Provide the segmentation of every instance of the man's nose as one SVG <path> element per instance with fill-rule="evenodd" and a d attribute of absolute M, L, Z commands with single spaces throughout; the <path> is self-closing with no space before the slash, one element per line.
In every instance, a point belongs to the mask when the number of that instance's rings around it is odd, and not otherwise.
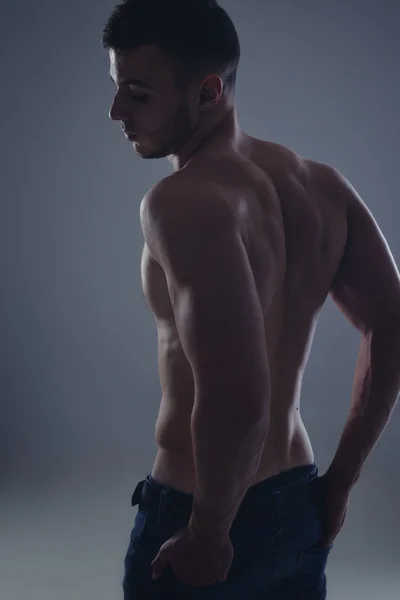
<path fill-rule="evenodd" d="M 110 119 L 114 121 L 123 120 L 124 116 L 125 116 L 126 110 L 124 112 L 124 107 L 120 100 L 119 101 L 117 96 L 116 96 L 113 101 L 109 111 L 109 115 Z"/>
<path fill-rule="evenodd" d="M 114 121 L 118 119 L 115 99 L 112 103 L 112 104 L 109 111 L 109 118 Z"/>

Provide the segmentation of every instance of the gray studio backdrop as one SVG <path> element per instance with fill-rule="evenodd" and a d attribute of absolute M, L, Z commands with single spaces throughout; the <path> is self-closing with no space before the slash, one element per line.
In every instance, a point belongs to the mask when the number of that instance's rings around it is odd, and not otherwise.
<path fill-rule="evenodd" d="M 2 2 L 0 16 L 2 24 L 0 280 L 1 284 L 0 511 L 0 600 L 112 600 L 122 598 L 122 563 L 134 517 L 129 498 L 137 482 L 149 472 L 155 455 L 154 426 L 160 398 L 155 327 L 142 295 L 139 267 L 143 241 L 138 212 L 141 199 L 149 187 L 172 170 L 168 161 L 140 161 L 108 113 L 114 90 L 108 76 L 108 56 L 100 46 L 101 27 L 115 3 L 108 0 L 13 2 Z M 222 0 L 234 19 L 241 38 L 243 56 L 238 80 L 237 99 L 240 123 L 248 133 L 288 145 L 304 156 L 332 164 L 348 177 L 373 212 L 390 245 L 396 261 L 400 263 L 399 124 L 400 93 L 398 64 L 400 3 L 396 0 Z M 397 472 L 400 459 L 399 433 L 400 415 L 397 411 L 353 492 L 347 520 L 332 552 L 328 572 L 330 600 L 398 599 L 400 595 L 399 505 L 400 493 Z M 321 316 L 303 387 L 302 410 L 321 472 L 329 465 L 348 411 L 359 336 L 329 300 Z"/>

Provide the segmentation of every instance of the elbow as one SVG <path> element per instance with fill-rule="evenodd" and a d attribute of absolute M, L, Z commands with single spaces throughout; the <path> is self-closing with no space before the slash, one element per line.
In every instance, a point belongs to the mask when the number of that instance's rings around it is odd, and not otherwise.
<path fill-rule="evenodd" d="M 247 418 L 249 423 L 256 426 L 256 428 L 260 429 L 268 430 L 270 422 L 270 387 L 262 393 L 251 401 L 249 401 L 248 406 Z"/>

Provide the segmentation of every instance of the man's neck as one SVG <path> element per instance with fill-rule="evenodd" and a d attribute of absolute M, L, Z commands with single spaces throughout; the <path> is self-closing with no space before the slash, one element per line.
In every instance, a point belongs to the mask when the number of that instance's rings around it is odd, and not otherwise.
<path fill-rule="evenodd" d="M 175 154 L 168 156 L 168 159 L 173 166 L 174 172 L 181 170 L 189 161 L 193 156 L 201 151 L 213 149 L 216 146 L 234 146 L 242 133 L 238 123 L 236 105 L 217 115 L 213 116 L 200 126 L 196 131 L 191 139 Z"/>

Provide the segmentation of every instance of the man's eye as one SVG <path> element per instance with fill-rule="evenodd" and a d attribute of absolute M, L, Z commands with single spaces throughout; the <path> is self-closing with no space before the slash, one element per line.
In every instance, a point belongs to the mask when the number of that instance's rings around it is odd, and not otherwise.
<path fill-rule="evenodd" d="M 146 95 L 139 95 L 132 93 L 131 96 L 135 101 L 141 103 L 145 103 L 147 102 L 149 97 Z"/>

